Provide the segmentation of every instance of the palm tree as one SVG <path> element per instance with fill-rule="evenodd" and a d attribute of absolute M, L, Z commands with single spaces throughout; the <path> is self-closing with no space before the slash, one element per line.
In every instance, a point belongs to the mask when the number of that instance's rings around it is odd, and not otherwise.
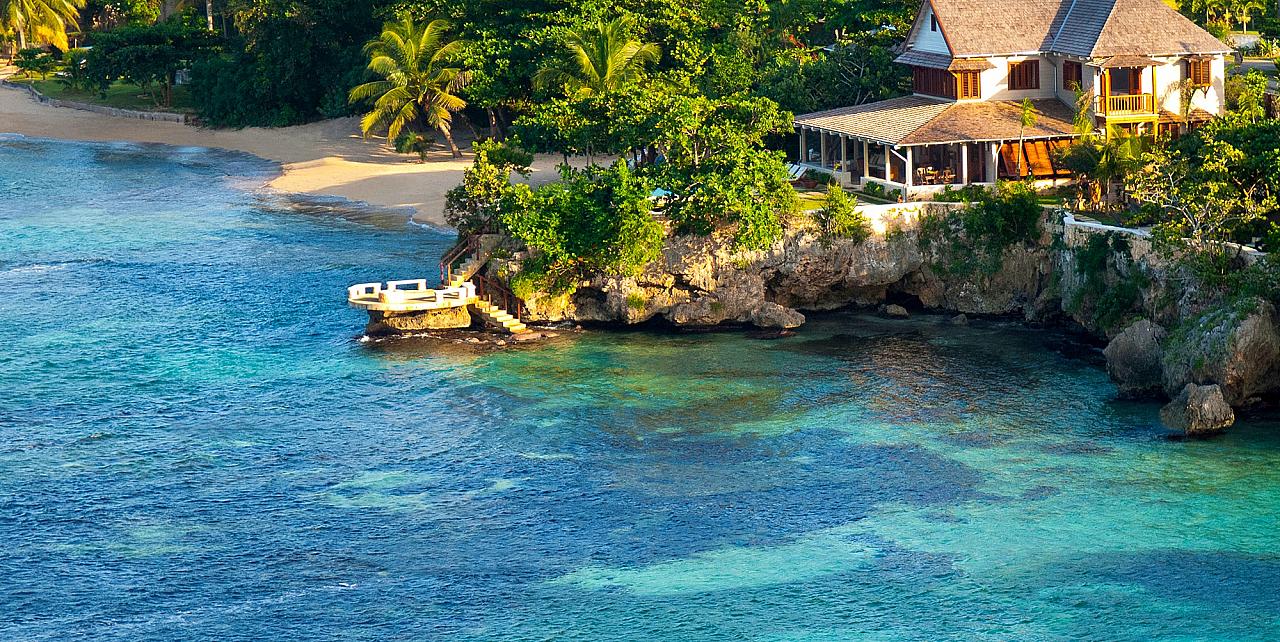
<path fill-rule="evenodd" d="M 579 30 L 569 32 L 565 46 L 549 64 L 538 71 L 533 78 L 534 86 L 541 89 L 563 88 L 566 94 L 573 98 L 585 98 L 618 89 L 643 75 L 646 65 L 656 63 L 661 55 L 659 47 L 652 43 L 643 43 L 628 36 L 634 27 L 634 21 L 626 17 L 620 17 L 607 23 L 600 21 Z"/>
<path fill-rule="evenodd" d="M 1269 7 L 1260 0 L 1232 0 L 1230 4 L 1230 8 L 1242 25 L 1242 31 L 1247 32 L 1252 12 L 1256 10 L 1264 11 Z"/>
<path fill-rule="evenodd" d="M 1021 177 L 1024 152 L 1024 136 L 1026 128 L 1034 126 L 1037 121 L 1038 113 L 1030 99 L 1024 98 L 1020 105 L 1018 162 L 1017 167 L 1017 175 Z"/>
<path fill-rule="evenodd" d="M 424 126 L 437 130 L 444 136 L 455 159 L 462 156 L 451 135 L 452 114 L 466 107 L 466 102 L 455 94 L 470 81 L 470 73 L 450 64 L 456 60 L 463 46 L 463 41 L 444 42 L 444 35 L 450 25 L 445 20 L 435 20 L 422 27 L 407 18 L 397 23 L 387 23 L 380 38 L 370 41 L 364 50 L 371 57 L 367 68 L 384 79 L 359 85 L 350 91 L 349 102 L 355 103 L 376 97 L 373 110 L 364 116 L 361 122 L 362 131 L 366 137 L 376 128 L 386 127 L 388 143 L 393 144 L 403 130 L 414 131 L 415 127 Z"/>
<path fill-rule="evenodd" d="M 44 40 L 63 49 L 68 48 L 66 29 L 68 23 L 75 24 L 79 17 L 79 9 L 85 6 L 85 0 L 0 0 L 0 31 L 7 31 L 16 34 L 19 49 L 27 48 L 29 36 L 37 40 Z"/>

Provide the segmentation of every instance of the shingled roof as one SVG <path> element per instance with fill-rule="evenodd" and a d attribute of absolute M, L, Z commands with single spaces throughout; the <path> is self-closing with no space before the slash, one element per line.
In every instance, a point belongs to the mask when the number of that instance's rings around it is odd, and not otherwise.
<path fill-rule="evenodd" d="M 1006 101 L 954 102 L 920 96 L 909 96 L 856 106 L 797 116 L 794 121 L 798 125 L 892 145 L 917 145 L 980 141 L 1017 140 L 1019 136 L 1020 103 Z M 1035 125 L 1026 129 L 1023 135 L 1026 139 L 1057 138 L 1075 135 L 1070 110 L 1056 99 L 1032 101 L 1040 114 Z"/>
<path fill-rule="evenodd" d="M 1160 0 L 923 0 L 931 4 L 953 57 L 964 57 L 1047 52 L 1090 58 L 1140 54 L 1144 56 L 1226 53 L 1231 49 Z"/>

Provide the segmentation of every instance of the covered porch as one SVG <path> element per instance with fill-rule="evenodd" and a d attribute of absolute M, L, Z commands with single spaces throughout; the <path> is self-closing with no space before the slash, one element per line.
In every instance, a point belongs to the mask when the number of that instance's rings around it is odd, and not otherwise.
<path fill-rule="evenodd" d="M 1054 164 L 1053 151 L 1075 137 L 1069 116 L 1053 106 L 1058 101 L 1044 101 L 1038 124 L 1022 132 L 1022 143 L 1019 147 L 1018 111 L 1005 103 L 957 103 L 915 96 L 796 117 L 796 163 L 830 175 L 845 186 L 865 189 L 871 183 L 881 184 L 887 192 L 896 191 L 907 199 L 926 196 L 947 188 L 973 184 L 990 185 L 1001 179 L 1020 177 L 1049 181 L 1069 178 L 1069 174 Z"/>

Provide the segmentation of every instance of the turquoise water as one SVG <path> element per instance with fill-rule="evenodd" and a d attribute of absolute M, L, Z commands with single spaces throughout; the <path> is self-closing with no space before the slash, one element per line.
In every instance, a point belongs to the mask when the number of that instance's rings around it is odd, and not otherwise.
<path fill-rule="evenodd" d="M 1121 403 L 1098 365 L 1055 349 L 1062 337 L 992 321 L 957 329 L 929 316 L 896 323 L 846 313 L 816 319 L 793 338 L 763 342 L 732 333 L 591 332 L 495 353 L 419 340 L 360 342 L 364 314 L 344 307 L 345 286 L 359 281 L 428 275 L 450 239 L 390 216 L 293 205 L 251 192 L 273 168 L 246 157 L 204 150 L 0 140 L 0 640 L 1275 640 L 1280 632 L 1280 422 L 1256 417 L 1211 442 L 1168 442 L 1152 404 Z"/>

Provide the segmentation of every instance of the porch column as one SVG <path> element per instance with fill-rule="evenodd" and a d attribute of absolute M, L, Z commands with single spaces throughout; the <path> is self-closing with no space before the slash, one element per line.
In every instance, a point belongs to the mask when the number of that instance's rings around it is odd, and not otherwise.
<path fill-rule="evenodd" d="M 827 165 L 828 154 L 827 143 L 828 135 L 824 132 L 820 132 L 820 153 L 819 166 L 825 168 Z"/>
<path fill-rule="evenodd" d="M 908 191 L 913 185 L 913 147 L 905 147 L 905 172 L 904 181 Z"/>
<path fill-rule="evenodd" d="M 869 174 L 869 143 L 865 140 L 861 140 L 862 150 L 862 178 L 865 179 Z"/>
<path fill-rule="evenodd" d="M 961 143 L 961 184 L 969 184 L 969 168 L 968 164 L 969 156 L 969 147 L 968 143 Z"/>
<path fill-rule="evenodd" d="M 847 147 L 847 139 L 843 134 L 840 137 L 841 165 L 841 172 L 851 173 L 848 166 Z"/>
<path fill-rule="evenodd" d="M 798 163 L 807 163 L 807 143 L 806 128 L 802 126 L 799 129 L 799 148 Z"/>
<path fill-rule="evenodd" d="M 987 160 L 989 164 L 987 168 L 987 176 L 992 180 L 988 181 L 994 183 L 997 182 L 999 168 L 999 152 L 1001 143 L 994 142 L 990 144 L 990 153 Z"/>
<path fill-rule="evenodd" d="M 884 147 L 885 152 L 884 157 L 884 161 L 885 165 L 884 170 L 884 176 L 886 181 L 892 181 L 891 166 L 892 151 L 887 143 Z"/>

